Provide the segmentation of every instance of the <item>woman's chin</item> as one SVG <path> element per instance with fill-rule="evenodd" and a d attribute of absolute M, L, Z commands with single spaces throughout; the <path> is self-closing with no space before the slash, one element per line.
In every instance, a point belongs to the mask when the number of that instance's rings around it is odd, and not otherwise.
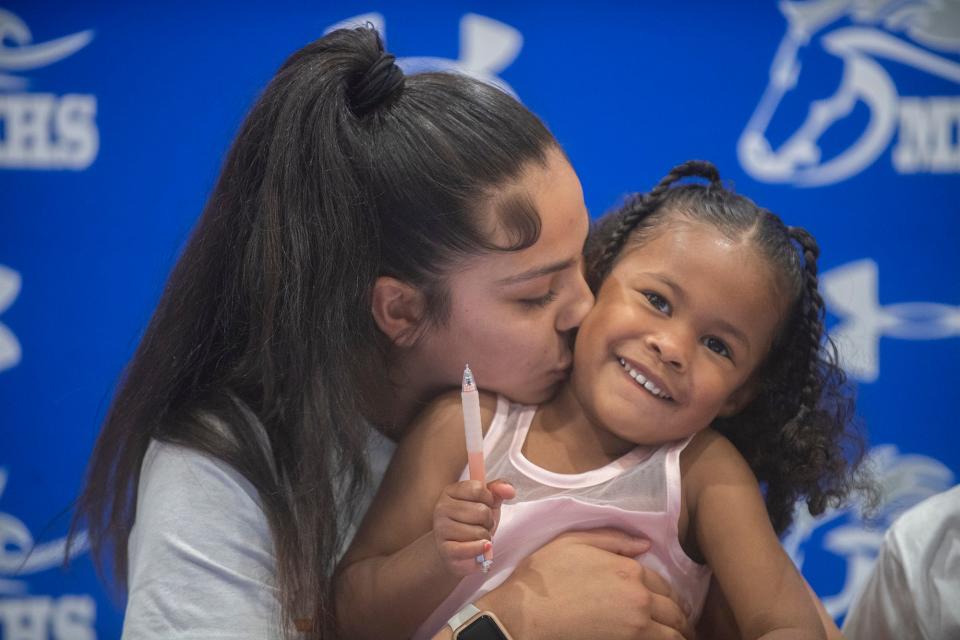
<path fill-rule="evenodd" d="M 558 376 L 550 379 L 538 388 L 531 387 L 518 390 L 513 390 L 508 394 L 504 394 L 512 401 L 520 404 L 531 405 L 539 405 L 544 403 L 551 399 L 557 394 L 566 378 L 566 376 L 562 377 Z"/>

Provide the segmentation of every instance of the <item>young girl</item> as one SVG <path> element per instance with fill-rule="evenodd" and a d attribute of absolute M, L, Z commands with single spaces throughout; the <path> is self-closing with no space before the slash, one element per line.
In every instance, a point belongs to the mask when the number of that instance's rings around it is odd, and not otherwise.
<path fill-rule="evenodd" d="M 777 216 L 724 189 L 712 164 L 691 161 L 674 169 L 658 186 L 606 219 L 592 240 L 588 266 L 597 301 L 577 333 L 572 376 L 554 399 L 535 407 L 514 404 L 501 397 L 485 397 L 481 408 L 487 429 L 484 445 L 488 476 L 506 480 L 487 485 L 464 480 L 465 448 L 459 397 L 451 393 L 424 414 L 399 448 L 371 510 L 339 570 L 338 609 L 343 631 L 350 637 L 428 637 L 487 590 L 497 587 L 532 552 L 563 530 L 613 526 L 650 537 L 654 546 L 639 562 L 667 577 L 692 620 L 700 614 L 712 570 L 744 637 L 766 637 L 790 630 L 794 637 L 821 637 L 824 631 L 806 586 L 776 538 L 791 522 L 794 503 L 803 498 L 813 514 L 842 499 L 859 482 L 842 448 L 853 406 L 832 353 L 824 350 L 823 302 L 817 291 L 817 244 L 804 229 L 785 226 Z M 495 561 L 489 573 L 479 573 L 476 556 L 492 549 Z M 673 185 L 686 175 L 707 178 L 709 185 Z"/>

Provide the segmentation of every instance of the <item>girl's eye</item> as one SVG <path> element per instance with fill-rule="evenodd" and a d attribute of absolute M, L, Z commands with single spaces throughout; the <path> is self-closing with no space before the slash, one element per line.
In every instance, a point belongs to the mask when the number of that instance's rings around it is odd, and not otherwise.
<path fill-rule="evenodd" d="M 535 298 L 521 299 L 519 302 L 525 306 L 533 308 L 541 308 L 545 307 L 555 300 L 557 295 L 555 291 L 551 290 L 543 296 Z"/>
<path fill-rule="evenodd" d="M 708 349 L 726 358 L 731 358 L 731 352 L 725 343 L 719 339 L 714 337 L 706 337 L 703 342 Z"/>
<path fill-rule="evenodd" d="M 669 302 L 662 296 L 653 292 L 644 292 L 643 294 L 654 308 L 662 313 L 670 315 L 671 311 L 671 307 Z"/>

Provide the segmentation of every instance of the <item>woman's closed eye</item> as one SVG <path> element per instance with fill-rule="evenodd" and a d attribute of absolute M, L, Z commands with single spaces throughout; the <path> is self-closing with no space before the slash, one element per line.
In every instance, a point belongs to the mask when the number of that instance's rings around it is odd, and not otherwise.
<path fill-rule="evenodd" d="M 532 308 L 542 308 L 547 306 L 556 299 L 557 293 L 551 289 L 546 294 L 537 297 L 520 299 L 519 302 L 523 305 Z"/>
<path fill-rule="evenodd" d="M 644 291 L 643 294 L 647 299 L 651 305 L 653 307 L 658 311 L 667 315 L 672 314 L 672 308 L 669 301 L 666 298 L 655 292 L 649 291 Z"/>

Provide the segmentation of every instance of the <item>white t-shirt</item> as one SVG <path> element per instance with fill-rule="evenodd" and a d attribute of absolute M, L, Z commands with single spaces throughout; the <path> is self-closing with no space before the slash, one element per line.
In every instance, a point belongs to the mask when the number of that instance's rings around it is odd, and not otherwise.
<path fill-rule="evenodd" d="M 253 486 L 228 464 L 189 448 L 153 441 L 144 458 L 138 490 L 137 514 L 128 545 L 128 600 L 122 636 L 126 640 L 190 640 L 195 639 L 264 640 L 279 637 L 279 606 L 274 585 L 275 559 L 270 530 Z M 370 461 L 372 480 L 368 496 L 357 512 L 361 517 L 377 488 L 396 445 L 371 428 Z M 341 527 L 351 538 L 357 522 L 342 522 Z"/>
<path fill-rule="evenodd" d="M 906 512 L 888 529 L 873 573 L 845 619 L 843 633 L 852 640 L 912 639 L 925 640 L 960 638 L 960 484 L 953 488 L 923 501 Z"/>

